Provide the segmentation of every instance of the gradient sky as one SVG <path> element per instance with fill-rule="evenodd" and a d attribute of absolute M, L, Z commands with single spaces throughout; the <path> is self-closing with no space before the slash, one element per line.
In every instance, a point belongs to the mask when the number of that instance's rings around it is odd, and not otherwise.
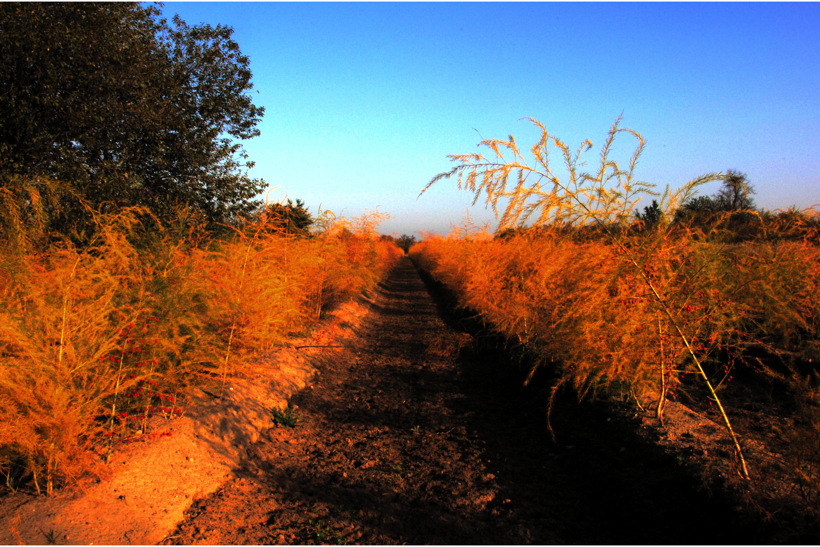
<path fill-rule="evenodd" d="M 512 133 L 522 149 L 529 149 L 539 134 L 523 117 L 535 117 L 574 150 L 587 137 L 596 145 L 586 156 L 591 166 L 611 125 L 623 112 L 622 126 L 637 130 L 648 142 L 636 174 L 641 180 L 675 188 L 704 173 L 734 169 L 744 172 L 757 191 L 756 202 L 762 208 L 808 207 L 820 201 L 820 3 L 265 3 L 167 2 L 162 11 L 170 19 L 176 12 L 189 24 L 229 25 L 243 53 L 251 57 L 255 104 L 266 107 L 260 137 L 243 143 L 256 165 L 251 174 L 274 187 L 270 199 L 300 198 L 314 215 L 319 206 L 350 218 L 375 208 L 392 216 L 379 230 L 384 233 L 446 232 L 464 218 L 473 196 L 457 190 L 455 181 L 442 181 L 417 200 L 418 194 L 435 175 L 452 167 L 446 155 L 476 152 L 480 138 L 505 138 Z M 475 223 L 493 219 L 481 204 L 469 209 Z M 613 159 L 627 161 L 633 145 L 625 138 Z M 706 185 L 701 193 L 713 194 L 721 184 Z"/>

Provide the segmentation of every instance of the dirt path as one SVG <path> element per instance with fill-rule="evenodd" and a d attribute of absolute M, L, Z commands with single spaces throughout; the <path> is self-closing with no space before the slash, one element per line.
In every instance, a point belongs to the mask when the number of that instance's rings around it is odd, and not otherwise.
<path fill-rule="evenodd" d="M 252 446 L 234 477 L 215 493 L 195 503 L 169 540 L 181 544 L 345 543 L 370 544 L 666 543 L 765 543 L 735 508 L 696 489 L 685 468 L 596 407 L 563 400 L 555 411 L 559 444 L 551 443 L 545 424 L 545 391 L 536 387 L 522 388 L 520 372 L 499 362 L 503 355 L 469 348 L 470 337 L 449 327 L 411 262 L 405 258 L 378 289 L 380 293 L 359 334 L 343 349 L 330 348 L 314 364 L 319 371 L 311 385 L 291 399 L 304 421 L 295 428 L 273 427 Z"/>

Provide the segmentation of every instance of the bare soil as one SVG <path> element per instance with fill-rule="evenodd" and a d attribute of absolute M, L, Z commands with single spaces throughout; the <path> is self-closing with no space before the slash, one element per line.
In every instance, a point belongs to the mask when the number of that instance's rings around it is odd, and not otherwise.
<path fill-rule="evenodd" d="M 790 536 L 783 519 L 761 520 L 729 477 L 731 466 L 717 466 L 704 473 L 718 453 L 726 461 L 725 438 L 709 411 L 670 402 L 665 427 L 614 400 L 578 403 L 570 393 L 560 393 L 551 415 L 557 443 L 552 440 L 545 419 L 551 378 L 537 375 L 527 388 L 522 385 L 527 371 L 504 344 L 489 343 L 480 323 L 454 312 L 445 290 L 424 278 L 405 257 L 373 295 L 365 295 L 311 340 L 293 344 L 314 347 L 283 351 L 260 364 L 259 376 L 236 382 L 228 399 L 201 400 L 189 416 L 190 432 L 179 419 L 165 424 L 175 435 L 136 445 L 118 454 L 109 477 L 80 491 L 65 492 L 47 500 L 23 491 L 0 499 L 0 543 L 74 543 L 277 544 L 751 544 L 783 541 L 815 543 L 818 537 L 804 526 Z M 287 405 L 301 418 L 295 428 L 274 424 L 269 409 Z"/>
<path fill-rule="evenodd" d="M 343 350 L 314 361 L 319 375 L 290 401 L 304 421 L 295 428 L 273 427 L 252 447 L 235 476 L 212 495 L 195 503 L 170 539 L 179 544 L 517 544 L 768 543 L 766 529 L 751 522 L 737 502 L 699 488 L 699 478 L 655 443 L 639 435 L 640 424 L 619 417 L 605 404 L 578 405 L 571 397 L 562 397 L 554 411 L 558 444 L 552 441 L 544 421 L 548 391 L 541 386 L 522 387 L 523 371 L 509 365 L 503 349 L 480 349 L 471 336 L 447 326 L 447 303 L 436 303 L 410 261 L 405 259 L 379 288 L 379 294 L 359 333 Z"/>

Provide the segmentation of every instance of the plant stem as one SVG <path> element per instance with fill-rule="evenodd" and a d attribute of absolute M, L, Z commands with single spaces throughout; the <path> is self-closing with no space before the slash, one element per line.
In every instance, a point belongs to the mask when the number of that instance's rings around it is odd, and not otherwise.
<path fill-rule="evenodd" d="M 68 304 L 70 298 L 69 287 L 66 287 L 66 290 L 64 298 L 62 320 L 61 331 L 60 346 L 58 352 L 58 364 L 62 362 L 63 351 L 65 340 L 66 321 Z M 69 281 L 75 277 L 76 269 L 81 257 L 79 255 L 73 266 L 69 280 Z"/>
<path fill-rule="evenodd" d="M 38 495 L 38 496 L 41 495 L 41 490 L 39 484 L 39 482 L 37 476 L 37 472 L 36 468 L 33 464 L 31 467 L 33 475 L 33 478 Z"/>
<path fill-rule="evenodd" d="M 54 459 L 54 444 L 52 440 L 49 452 L 47 467 L 46 495 L 50 497 L 53 493 L 53 487 Z"/>
<path fill-rule="evenodd" d="M 123 368 L 125 351 L 124 346 L 127 342 L 127 338 L 123 346 L 115 387 L 114 402 L 113 400 L 109 431 L 109 438 L 106 459 L 106 463 L 110 463 L 111 453 L 112 453 L 113 435 L 113 431 L 119 387 L 122 368 Z"/>
<path fill-rule="evenodd" d="M 142 433 L 147 435 L 147 421 L 152 399 L 153 398 L 149 391 L 148 401 L 147 401 L 143 418 L 143 422 Z M 149 370 L 148 378 L 150 378 L 151 374 L 153 370 L 153 360 Z"/>
<path fill-rule="evenodd" d="M 661 371 L 661 391 L 656 412 L 657 417 L 663 426 L 663 415 L 668 387 L 668 385 L 665 373 L 665 361 L 663 345 L 662 323 L 659 315 L 657 316 L 658 322 L 659 344 L 660 345 L 661 359 L 660 367 Z"/>
<path fill-rule="evenodd" d="M 228 348 L 227 346 L 225 361 L 223 369 L 223 375 L 221 389 L 220 394 L 220 398 L 222 397 L 226 380 L 230 352 L 232 341 L 233 336 L 235 329 L 235 322 L 231 328 L 229 339 Z"/>

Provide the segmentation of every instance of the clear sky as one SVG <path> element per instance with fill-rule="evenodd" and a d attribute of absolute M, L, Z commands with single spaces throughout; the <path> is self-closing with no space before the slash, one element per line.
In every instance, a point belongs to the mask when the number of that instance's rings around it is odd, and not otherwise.
<path fill-rule="evenodd" d="M 379 231 L 399 235 L 423 230 L 444 233 L 463 219 L 473 196 L 456 190 L 455 181 L 442 181 L 417 200 L 418 194 L 435 175 L 452 167 L 446 155 L 476 152 L 480 138 L 505 138 L 512 133 L 521 147 L 528 150 L 539 135 L 523 117 L 535 117 L 574 150 L 587 137 L 596 145 L 587 155 L 593 165 L 610 125 L 623 113 L 622 125 L 640 132 L 648 143 L 637 171 L 639 179 L 675 188 L 703 173 L 733 169 L 745 172 L 756 191 L 757 206 L 772 210 L 797 205 L 800 209 L 820 202 L 820 4 L 814 3 L 245 3 L 167 2 L 162 10 L 169 19 L 177 12 L 190 26 L 202 23 L 230 25 L 243 53 L 250 57 L 257 105 L 267 108 L 259 137 L 243 143 L 256 165 L 251 174 L 272 186 L 271 199 L 301 198 L 315 215 L 319 206 L 350 218 L 376 208 L 393 216 Z M 476 223 L 493 218 L 480 204 L 469 210 Z M 626 161 L 632 148 L 626 139 L 614 159 Z M 713 194 L 721 184 L 706 185 L 702 193 Z"/>

